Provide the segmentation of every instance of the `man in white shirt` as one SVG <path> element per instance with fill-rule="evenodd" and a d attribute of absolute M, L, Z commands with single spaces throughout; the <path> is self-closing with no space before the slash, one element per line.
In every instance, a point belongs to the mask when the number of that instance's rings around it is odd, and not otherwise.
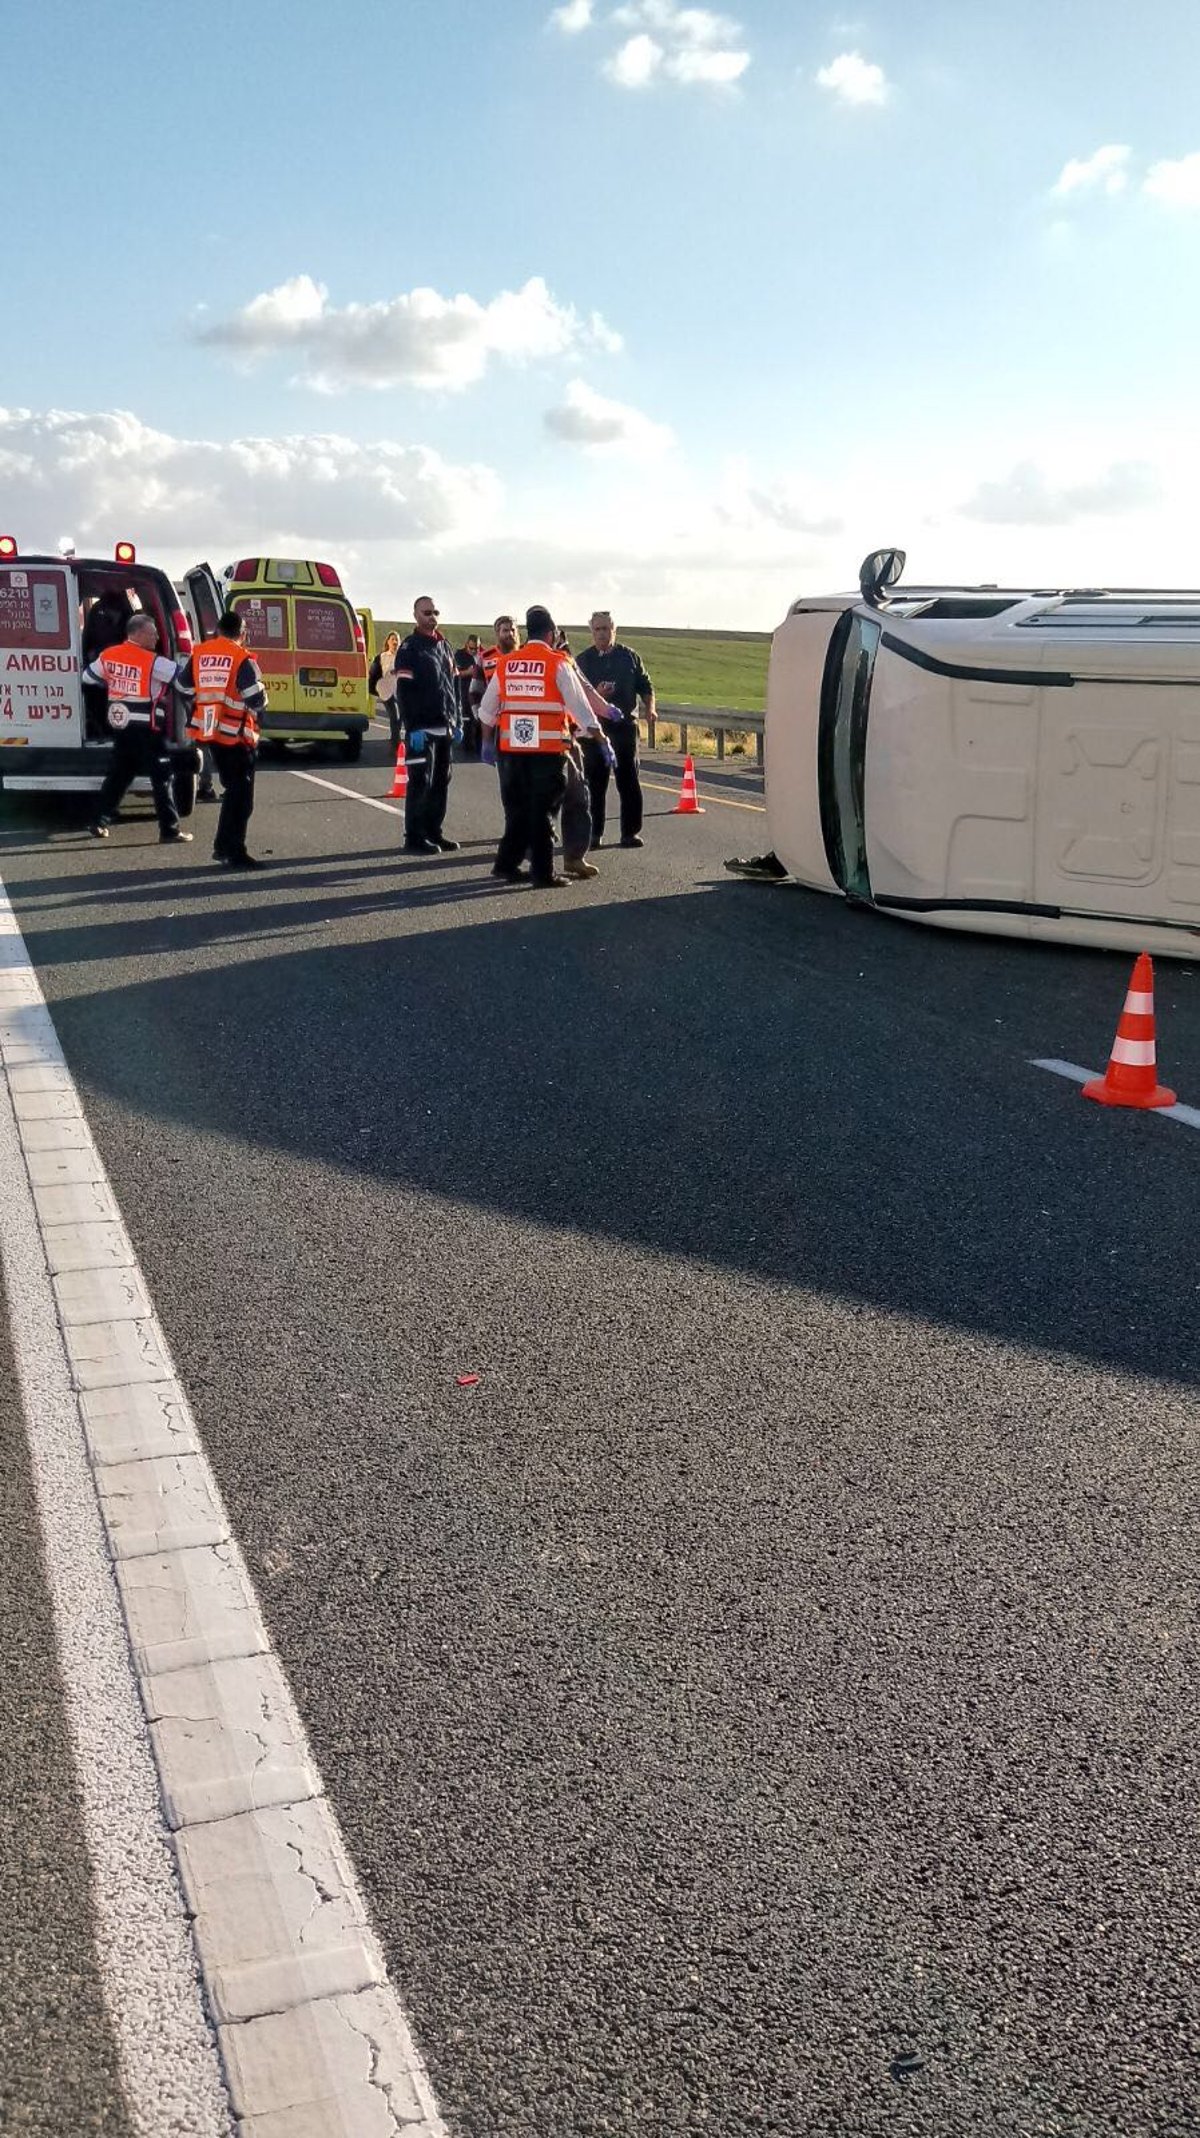
<path fill-rule="evenodd" d="M 169 719 L 177 677 L 176 663 L 157 654 L 158 628 L 151 614 L 139 611 L 130 616 L 124 641 L 103 650 L 83 672 L 82 682 L 106 693 L 106 722 L 113 741 L 111 760 L 101 788 L 91 829 L 93 836 L 106 839 L 121 800 L 136 777 L 147 777 L 151 784 L 161 843 L 188 843 L 193 835 L 181 827 L 172 789 Z"/>

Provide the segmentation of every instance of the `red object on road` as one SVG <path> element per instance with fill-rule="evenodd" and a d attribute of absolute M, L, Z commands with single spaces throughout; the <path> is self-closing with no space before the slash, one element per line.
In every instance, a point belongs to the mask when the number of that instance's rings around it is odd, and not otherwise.
<path fill-rule="evenodd" d="M 471 1387 L 477 1385 L 481 1379 L 479 1374 L 458 1375 L 456 1378 L 457 1385 L 462 1388 Z"/>
<path fill-rule="evenodd" d="M 1176 1092 L 1157 1083 L 1155 1023 L 1152 962 L 1149 954 L 1141 953 L 1136 961 L 1104 1079 L 1094 1079 L 1083 1087 L 1083 1096 L 1109 1106 L 1142 1109 L 1170 1107 L 1176 1103 Z"/>
<path fill-rule="evenodd" d="M 705 814 L 704 806 L 699 803 L 694 762 L 692 756 L 685 756 L 680 797 L 671 814 Z"/>

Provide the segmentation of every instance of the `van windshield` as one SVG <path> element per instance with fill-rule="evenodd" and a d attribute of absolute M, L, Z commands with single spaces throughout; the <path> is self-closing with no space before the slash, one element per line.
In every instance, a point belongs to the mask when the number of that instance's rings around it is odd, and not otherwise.
<path fill-rule="evenodd" d="M 306 652 L 351 653 L 355 650 L 349 607 L 339 602 L 296 596 L 296 650 Z"/>

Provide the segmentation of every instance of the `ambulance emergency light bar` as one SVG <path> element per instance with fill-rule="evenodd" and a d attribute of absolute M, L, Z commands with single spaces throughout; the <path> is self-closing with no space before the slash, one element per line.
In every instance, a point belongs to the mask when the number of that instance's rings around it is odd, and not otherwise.
<path fill-rule="evenodd" d="M 136 562 L 136 549 L 134 544 L 122 540 L 115 545 L 114 556 L 117 563 L 131 565 Z M 16 558 L 20 553 L 16 537 L 6 534 L 0 536 L 0 560 Z M 74 556 L 73 546 L 64 555 Z"/>

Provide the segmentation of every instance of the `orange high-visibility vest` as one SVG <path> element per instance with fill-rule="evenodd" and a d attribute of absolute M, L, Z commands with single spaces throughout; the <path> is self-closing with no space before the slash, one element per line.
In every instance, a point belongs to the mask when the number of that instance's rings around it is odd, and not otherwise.
<path fill-rule="evenodd" d="M 566 754 L 571 738 L 571 716 L 558 687 L 558 676 L 568 658 L 535 640 L 513 653 L 499 656 L 494 667 L 500 695 L 498 750 L 508 754 Z"/>
<path fill-rule="evenodd" d="M 153 671 L 156 655 L 153 650 L 126 641 L 102 653 L 94 664 L 104 675 L 108 691 L 107 717 L 110 727 L 119 732 L 132 724 L 151 725 L 154 706 Z"/>
<path fill-rule="evenodd" d="M 259 734 L 257 718 L 236 689 L 236 676 L 247 655 L 245 647 L 236 641 L 215 637 L 201 642 L 192 654 L 190 666 L 195 685 L 195 703 L 187 727 L 188 738 L 195 742 L 224 744 L 235 743 L 256 744 Z"/>

